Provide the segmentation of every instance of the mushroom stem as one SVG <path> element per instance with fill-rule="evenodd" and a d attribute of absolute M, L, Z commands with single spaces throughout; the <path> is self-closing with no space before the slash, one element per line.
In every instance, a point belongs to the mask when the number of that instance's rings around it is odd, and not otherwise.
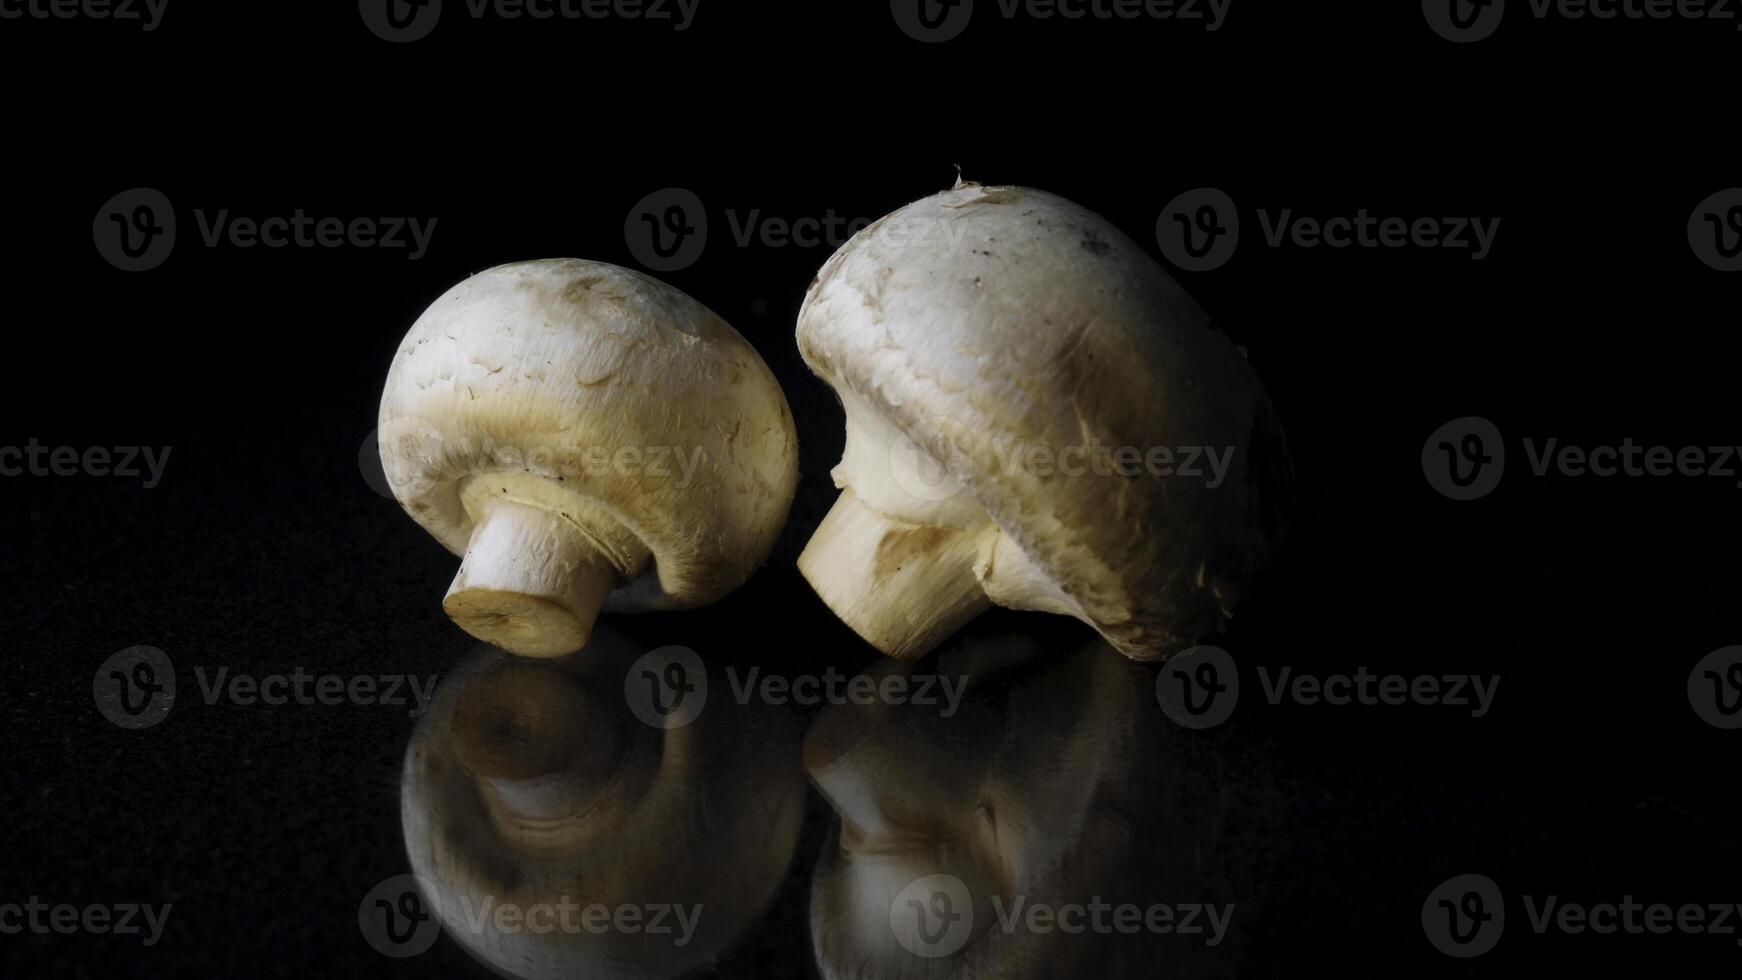
<path fill-rule="evenodd" d="M 985 538 L 996 526 L 967 530 L 907 523 L 880 513 L 861 502 L 849 487 L 844 489 L 799 558 L 799 570 L 824 601 L 852 629 L 887 655 L 908 661 L 920 657 L 992 604 L 974 572 Z"/>
<path fill-rule="evenodd" d="M 617 569 L 577 525 L 552 511 L 511 497 L 483 497 L 463 562 L 443 602 L 444 609 L 458 626 L 477 638 L 517 654 L 535 657 L 560 656 L 583 648 L 608 594 L 616 586 Z"/>

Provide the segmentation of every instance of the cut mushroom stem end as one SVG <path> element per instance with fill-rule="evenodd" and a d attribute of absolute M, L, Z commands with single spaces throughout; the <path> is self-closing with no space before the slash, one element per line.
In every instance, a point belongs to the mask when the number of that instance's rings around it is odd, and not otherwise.
<path fill-rule="evenodd" d="M 517 499 L 487 496 L 481 499 L 464 561 L 442 604 L 455 624 L 479 639 L 521 656 L 554 658 L 584 648 L 606 599 L 619 582 L 619 570 L 579 526 L 559 513 Z"/>
<path fill-rule="evenodd" d="M 809 584 L 848 626 L 886 655 L 904 660 L 916 660 L 992 605 L 974 570 L 994 528 L 967 530 L 902 522 L 868 507 L 849 489 L 844 489 L 799 558 L 798 567 Z"/>

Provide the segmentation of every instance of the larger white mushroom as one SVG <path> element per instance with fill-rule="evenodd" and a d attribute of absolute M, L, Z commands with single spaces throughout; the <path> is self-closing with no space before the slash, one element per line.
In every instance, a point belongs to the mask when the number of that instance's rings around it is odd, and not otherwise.
<path fill-rule="evenodd" d="M 553 657 L 582 648 L 601 608 L 636 610 L 692 607 L 712 602 L 739 586 L 766 557 L 786 517 L 796 482 L 796 437 L 790 410 L 775 379 L 754 349 L 722 319 L 677 289 L 641 274 L 603 263 L 561 258 L 504 265 L 475 275 L 446 292 L 410 327 L 389 373 L 380 409 L 380 444 L 387 481 L 408 514 L 464 560 L 443 602 L 449 616 L 470 634 L 518 654 Z"/>
<path fill-rule="evenodd" d="M 800 558 L 799 568 L 826 603 L 863 638 L 893 657 L 917 658 L 991 605 L 1069 615 L 1090 624 L 1127 657 L 1156 660 L 1217 628 L 1269 545 L 1284 457 L 1268 401 L 1240 351 L 1209 326 L 1207 316 L 1143 250 L 1102 218 L 1057 196 L 1025 188 L 962 185 L 889 214 L 854 237 L 825 264 L 801 308 L 796 337 L 807 364 L 836 390 L 847 414 L 846 452 L 832 473 L 841 495 Z"/>

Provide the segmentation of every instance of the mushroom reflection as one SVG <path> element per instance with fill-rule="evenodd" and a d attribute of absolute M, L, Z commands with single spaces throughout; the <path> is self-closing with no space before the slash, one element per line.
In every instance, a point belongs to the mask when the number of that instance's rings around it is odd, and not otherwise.
<path fill-rule="evenodd" d="M 810 918 L 818 963 L 825 978 L 959 977 L 1216 976 L 1234 974 L 1253 916 L 1258 856 L 1248 842 L 1282 837 L 1276 801 L 1264 799 L 1264 777 L 1231 733 L 1192 733 L 1171 726 L 1155 701 L 1155 668 L 1127 661 L 1101 638 L 1087 639 L 1080 630 L 1042 627 L 1033 636 L 983 635 L 942 653 L 934 666 L 883 662 L 873 672 L 936 672 L 966 678 L 969 694 L 953 716 L 918 704 L 830 707 L 818 716 L 806 740 L 805 762 L 811 778 L 841 817 L 815 871 Z"/>
<path fill-rule="evenodd" d="M 680 976 L 715 958 L 761 916 L 784 878 L 800 829 L 804 797 L 796 722 L 716 696 L 699 714 L 662 729 L 637 719 L 635 673 L 646 673 L 641 650 L 615 632 L 601 627 L 582 654 L 532 661 L 486 647 L 447 676 L 411 739 L 402 780 L 402 818 L 410 862 L 448 934 L 492 970 L 514 977 L 664 978 Z"/>

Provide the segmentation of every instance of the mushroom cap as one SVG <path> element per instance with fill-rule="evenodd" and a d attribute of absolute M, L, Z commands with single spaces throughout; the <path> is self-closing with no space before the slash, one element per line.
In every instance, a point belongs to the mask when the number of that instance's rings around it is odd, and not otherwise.
<path fill-rule="evenodd" d="M 1157 659 L 1216 628 L 1233 604 L 1235 589 L 1268 551 L 1283 452 L 1267 399 L 1240 351 L 1208 324 L 1208 317 L 1150 256 L 1106 220 L 1058 196 L 1027 188 L 962 185 L 902 208 L 861 231 L 826 262 L 804 301 L 796 333 L 806 363 L 853 404 L 865 405 L 933 455 L 1027 559 L 1121 652 L 1136 659 Z M 1212 489 L 1207 478 L 1060 472 L 1056 466 L 1029 465 L 1024 454 L 1039 446 L 1056 462 L 1069 460 L 1065 449 L 1097 446 L 1235 449 L 1224 481 Z"/>
<path fill-rule="evenodd" d="M 452 287 L 424 312 L 404 338 L 387 379 L 380 412 L 382 459 L 392 491 L 409 514 L 456 555 L 465 554 L 474 523 L 460 497 L 471 479 L 510 476 L 524 497 L 529 477 L 544 505 L 569 517 L 583 513 L 613 529 L 593 541 L 609 558 L 622 559 L 622 541 L 639 541 L 654 559 L 643 574 L 613 592 L 606 606 L 624 609 L 680 608 L 706 604 L 735 589 L 763 562 L 785 520 L 796 483 L 796 434 L 785 396 L 760 356 L 729 324 L 683 292 L 633 270 L 576 258 L 502 264 Z"/>

